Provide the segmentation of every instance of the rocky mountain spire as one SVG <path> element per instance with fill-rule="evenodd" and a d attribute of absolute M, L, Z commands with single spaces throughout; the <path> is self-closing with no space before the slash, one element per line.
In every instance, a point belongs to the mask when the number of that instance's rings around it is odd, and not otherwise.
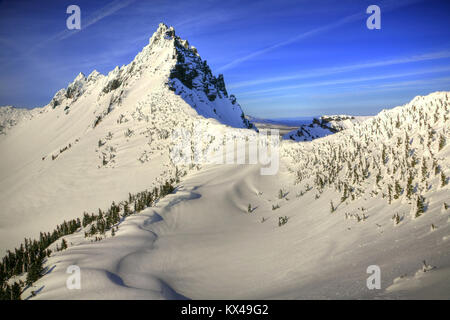
<path fill-rule="evenodd" d="M 206 61 L 201 58 L 196 48 L 190 45 L 188 41 L 181 38 L 177 35 L 174 28 L 161 22 L 157 29 L 150 38 L 148 44 L 136 56 L 132 62 L 124 66 L 115 68 L 105 76 L 94 71 L 87 77 L 81 73 L 67 87 L 57 92 L 50 103 L 51 108 L 61 107 L 66 110 L 90 88 L 100 86 L 99 99 L 112 94 L 106 113 L 111 112 L 115 107 L 115 103 L 122 101 L 122 95 L 131 89 L 137 79 L 147 77 L 163 79 L 165 87 L 183 98 L 198 114 L 208 118 L 215 118 L 220 122 L 235 127 L 252 128 L 253 126 L 244 116 L 242 109 L 234 96 L 228 94 L 223 75 L 214 76 Z"/>

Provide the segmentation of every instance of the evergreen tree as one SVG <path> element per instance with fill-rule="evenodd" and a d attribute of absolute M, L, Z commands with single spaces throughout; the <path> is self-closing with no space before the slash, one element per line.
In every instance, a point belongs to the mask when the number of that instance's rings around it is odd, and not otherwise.
<path fill-rule="evenodd" d="M 278 222 L 279 227 L 287 223 L 288 221 L 288 217 L 286 216 L 282 217 L 279 217 L 279 224 Z"/>
<path fill-rule="evenodd" d="M 409 199 L 411 199 L 411 197 L 414 191 L 413 184 L 413 177 L 411 172 L 408 178 L 406 189 L 406 197 Z"/>
<path fill-rule="evenodd" d="M 441 173 L 441 187 L 445 187 L 443 186 L 447 185 L 447 179 L 444 173 L 442 171 Z"/>
<path fill-rule="evenodd" d="M 440 170 L 440 166 L 437 164 L 436 160 L 433 160 L 433 164 L 434 170 L 435 175 L 439 174 Z"/>
<path fill-rule="evenodd" d="M 415 216 L 416 218 L 420 216 L 423 212 L 424 214 L 424 198 L 422 196 L 418 196 L 416 202 L 416 212 Z"/>
<path fill-rule="evenodd" d="M 398 199 L 400 196 L 402 192 L 402 189 L 398 181 L 396 179 L 395 184 L 395 190 L 394 199 Z"/>
<path fill-rule="evenodd" d="M 11 300 L 21 300 L 21 296 L 20 298 L 21 292 L 21 287 L 18 282 L 14 282 L 11 289 Z"/>
<path fill-rule="evenodd" d="M 428 172 L 428 168 L 427 168 L 425 159 L 423 159 L 422 164 L 421 172 L 422 176 L 422 182 L 426 180 Z"/>
<path fill-rule="evenodd" d="M 391 204 L 392 200 L 392 187 L 389 183 L 388 185 L 388 203 Z"/>
<path fill-rule="evenodd" d="M 400 217 L 398 213 L 395 213 L 392 219 L 394 220 L 395 225 L 399 224 L 400 222 Z"/>
<path fill-rule="evenodd" d="M 42 260 L 37 260 L 36 262 L 31 265 L 27 274 L 26 280 L 26 284 L 28 285 L 32 285 L 32 283 L 36 281 L 40 278 L 43 271 L 42 262 Z"/>
<path fill-rule="evenodd" d="M 441 133 L 439 141 L 439 151 L 441 151 L 444 147 L 446 143 L 444 136 Z"/>
<path fill-rule="evenodd" d="M 379 183 L 382 179 L 381 170 L 379 170 L 377 175 L 376 178 L 376 184 L 378 185 Z"/>

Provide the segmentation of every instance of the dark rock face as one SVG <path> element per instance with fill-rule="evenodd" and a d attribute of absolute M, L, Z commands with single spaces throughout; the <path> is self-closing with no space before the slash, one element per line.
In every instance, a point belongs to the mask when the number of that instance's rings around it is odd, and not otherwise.
<path fill-rule="evenodd" d="M 170 79 L 172 79 L 176 78 L 188 88 L 193 90 L 193 79 L 194 79 L 198 76 L 198 72 L 194 69 L 189 69 L 186 64 L 181 63 L 177 63 L 179 64 L 176 64 L 174 69 L 171 71 L 170 75 Z"/>
<path fill-rule="evenodd" d="M 319 119 L 315 118 L 313 119 L 313 123 L 310 125 L 309 125 L 311 128 L 314 127 L 314 124 L 322 128 L 330 131 L 333 133 L 340 131 L 335 128 L 327 125 L 329 122 L 336 119 L 322 117 Z M 335 120 L 341 121 L 341 119 L 339 118 Z"/>
<path fill-rule="evenodd" d="M 177 58 L 177 62 L 170 74 L 170 79 L 177 79 L 185 86 L 190 89 L 202 90 L 210 101 L 214 101 L 217 97 L 228 97 L 223 75 L 221 73 L 217 78 L 212 74 L 211 70 L 206 61 L 201 59 L 196 48 L 190 47 L 188 42 L 176 36 L 174 30 L 171 28 L 163 32 L 165 39 L 173 39 L 175 48 L 174 58 Z"/>
<path fill-rule="evenodd" d="M 116 89 L 121 85 L 121 81 L 117 79 L 114 79 L 107 84 L 103 90 L 104 93 L 108 93 Z"/>
<path fill-rule="evenodd" d="M 220 73 L 216 78 L 213 74 L 206 61 L 200 57 L 196 48 L 189 45 L 188 40 L 183 40 L 176 35 L 172 27 L 168 27 L 161 23 L 151 42 L 162 46 L 162 41 L 173 41 L 174 51 L 172 57 L 177 61 L 170 72 L 168 84 L 170 90 L 178 94 L 183 92 L 187 95 L 192 94 L 180 88 L 180 83 L 189 90 L 193 90 L 197 92 L 203 92 L 208 102 L 215 102 L 219 99 L 228 99 L 230 104 L 230 112 L 238 112 L 238 116 L 242 112 L 241 108 L 233 95 L 228 95 L 225 83 L 224 76 Z M 228 111 L 216 109 L 215 105 L 211 105 L 211 110 L 219 119 Z M 241 117 L 245 127 L 250 128 L 255 127 L 245 117 Z M 224 104 L 220 101 L 219 104 Z M 196 107 L 194 102 L 193 107 Z"/>

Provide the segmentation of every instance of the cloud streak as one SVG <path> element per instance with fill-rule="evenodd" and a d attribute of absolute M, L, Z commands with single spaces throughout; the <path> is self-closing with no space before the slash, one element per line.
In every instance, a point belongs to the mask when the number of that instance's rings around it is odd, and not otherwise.
<path fill-rule="evenodd" d="M 345 97 L 354 98 L 357 96 L 362 96 L 368 93 L 382 92 L 402 90 L 406 88 L 419 88 L 421 89 L 428 88 L 436 90 L 436 85 L 448 86 L 450 83 L 450 77 L 438 77 L 436 78 L 424 79 L 389 83 L 365 85 L 346 87 L 344 88 L 350 91 L 341 91 L 337 93 L 333 92 L 325 92 L 318 95 L 308 95 L 308 98 L 323 100 L 326 97 Z M 241 103 L 249 104 L 266 103 L 272 101 L 279 101 L 280 99 L 304 97 L 304 93 L 285 93 L 287 94 L 274 95 L 274 96 L 258 98 L 249 98 L 251 99 L 240 98 Z M 355 92 L 355 88 L 359 89 Z"/>
<path fill-rule="evenodd" d="M 423 54 L 393 59 L 360 63 L 358 64 L 335 67 L 318 69 L 300 74 L 292 74 L 283 76 L 273 77 L 241 82 L 229 85 L 229 89 L 233 89 L 265 84 L 293 80 L 305 79 L 309 78 L 325 76 L 341 73 L 369 68 L 382 67 L 394 65 L 412 63 L 431 60 L 450 58 L 450 51 L 441 51 L 437 52 Z"/>
<path fill-rule="evenodd" d="M 353 22 L 367 17 L 366 12 L 360 12 L 348 16 L 330 24 L 312 29 L 308 31 L 301 33 L 293 37 L 280 42 L 274 44 L 270 46 L 253 52 L 249 54 L 242 57 L 236 59 L 217 69 L 220 72 L 233 68 L 242 63 L 269 52 L 281 47 L 294 43 L 307 38 L 339 27 L 351 22 Z M 383 12 L 390 11 L 400 7 L 412 4 L 423 0 L 406 0 L 388 1 L 380 1 L 379 5 L 383 7 Z"/>
<path fill-rule="evenodd" d="M 127 0 L 123 1 L 119 0 L 116 0 L 98 10 L 90 17 L 85 21 L 81 20 L 81 29 L 77 30 L 70 30 L 66 29 L 40 42 L 36 45 L 31 48 L 19 57 L 17 58 L 23 58 L 28 56 L 39 49 L 45 46 L 54 41 L 60 41 L 66 39 L 91 26 L 103 19 L 107 17 L 128 6 L 136 0 Z"/>
<path fill-rule="evenodd" d="M 120 0 L 116 0 L 103 7 L 94 13 L 92 17 L 90 17 L 84 24 L 82 21 L 82 29 L 76 30 L 65 30 L 58 35 L 55 39 L 57 41 L 65 39 L 85 29 L 103 19 L 107 17 L 128 6 L 136 0 L 128 0 L 124 1 Z"/>
<path fill-rule="evenodd" d="M 355 83 L 361 82 L 382 80 L 389 79 L 405 77 L 421 75 L 425 74 L 441 72 L 446 72 L 450 71 L 450 66 L 445 67 L 432 68 L 424 70 L 404 73 L 376 76 L 368 77 L 350 78 L 335 80 L 306 83 L 294 85 L 282 86 L 277 87 L 268 89 L 257 90 L 248 92 L 245 92 L 239 95 L 245 96 L 252 95 L 261 95 L 268 94 L 285 90 L 289 90 L 303 88 L 336 85 Z"/>
<path fill-rule="evenodd" d="M 362 14 L 355 14 L 344 18 L 334 23 L 319 27 L 300 34 L 292 38 L 279 42 L 275 44 L 242 57 L 234 60 L 231 62 L 217 69 L 220 73 L 225 70 L 230 69 L 246 61 L 276 49 L 296 42 L 314 35 L 332 29 L 336 28 L 349 22 L 357 20 L 362 17 Z"/>

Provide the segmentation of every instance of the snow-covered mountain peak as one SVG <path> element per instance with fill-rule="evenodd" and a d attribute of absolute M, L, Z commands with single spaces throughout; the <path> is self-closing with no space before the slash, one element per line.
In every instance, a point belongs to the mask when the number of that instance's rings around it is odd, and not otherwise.
<path fill-rule="evenodd" d="M 88 78 L 87 76 L 88 81 L 95 81 L 100 78 L 104 76 L 96 70 L 94 70 L 89 74 Z"/>
<path fill-rule="evenodd" d="M 83 81 L 87 80 L 86 79 L 85 75 L 81 72 L 80 72 L 74 80 L 74 82 Z"/>
<path fill-rule="evenodd" d="M 175 38 L 175 31 L 173 27 L 171 25 L 170 27 L 163 23 L 160 23 L 157 29 L 153 34 L 149 41 L 150 46 L 151 45 L 156 44 L 158 41 L 163 40 L 174 40 Z"/>
<path fill-rule="evenodd" d="M 153 34 L 149 40 L 149 46 L 158 46 L 162 47 L 171 45 L 172 44 L 175 46 L 180 45 L 186 49 L 190 49 L 196 51 L 196 49 L 189 46 L 189 41 L 182 39 L 176 35 L 175 29 L 171 25 L 170 27 L 163 23 L 160 23 L 157 29 Z"/>
<path fill-rule="evenodd" d="M 214 118 L 222 124 L 240 128 L 250 128 L 254 126 L 245 118 L 241 107 L 237 102 L 235 97 L 227 92 L 223 75 L 214 76 L 206 61 L 201 58 L 196 48 L 190 45 L 188 41 L 181 38 L 176 34 L 174 28 L 161 22 L 147 44 L 129 64 L 121 67 L 117 66 L 106 75 L 101 74 L 95 70 L 87 77 L 80 72 L 67 87 L 58 91 L 49 104 L 50 109 L 63 109 L 67 114 L 72 108 L 73 104 L 86 93 L 93 94 L 95 99 L 96 113 L 103 113 L 100 115 L 96 115 L 95 124 L 98 117 L 102 118 L 124 102 L 124 97 L 137 87 L 147 86 L 149 91 L 150 87 L 165 91 L 166 95 L 178 95 L 201 116 L 208 118 Z"/>

